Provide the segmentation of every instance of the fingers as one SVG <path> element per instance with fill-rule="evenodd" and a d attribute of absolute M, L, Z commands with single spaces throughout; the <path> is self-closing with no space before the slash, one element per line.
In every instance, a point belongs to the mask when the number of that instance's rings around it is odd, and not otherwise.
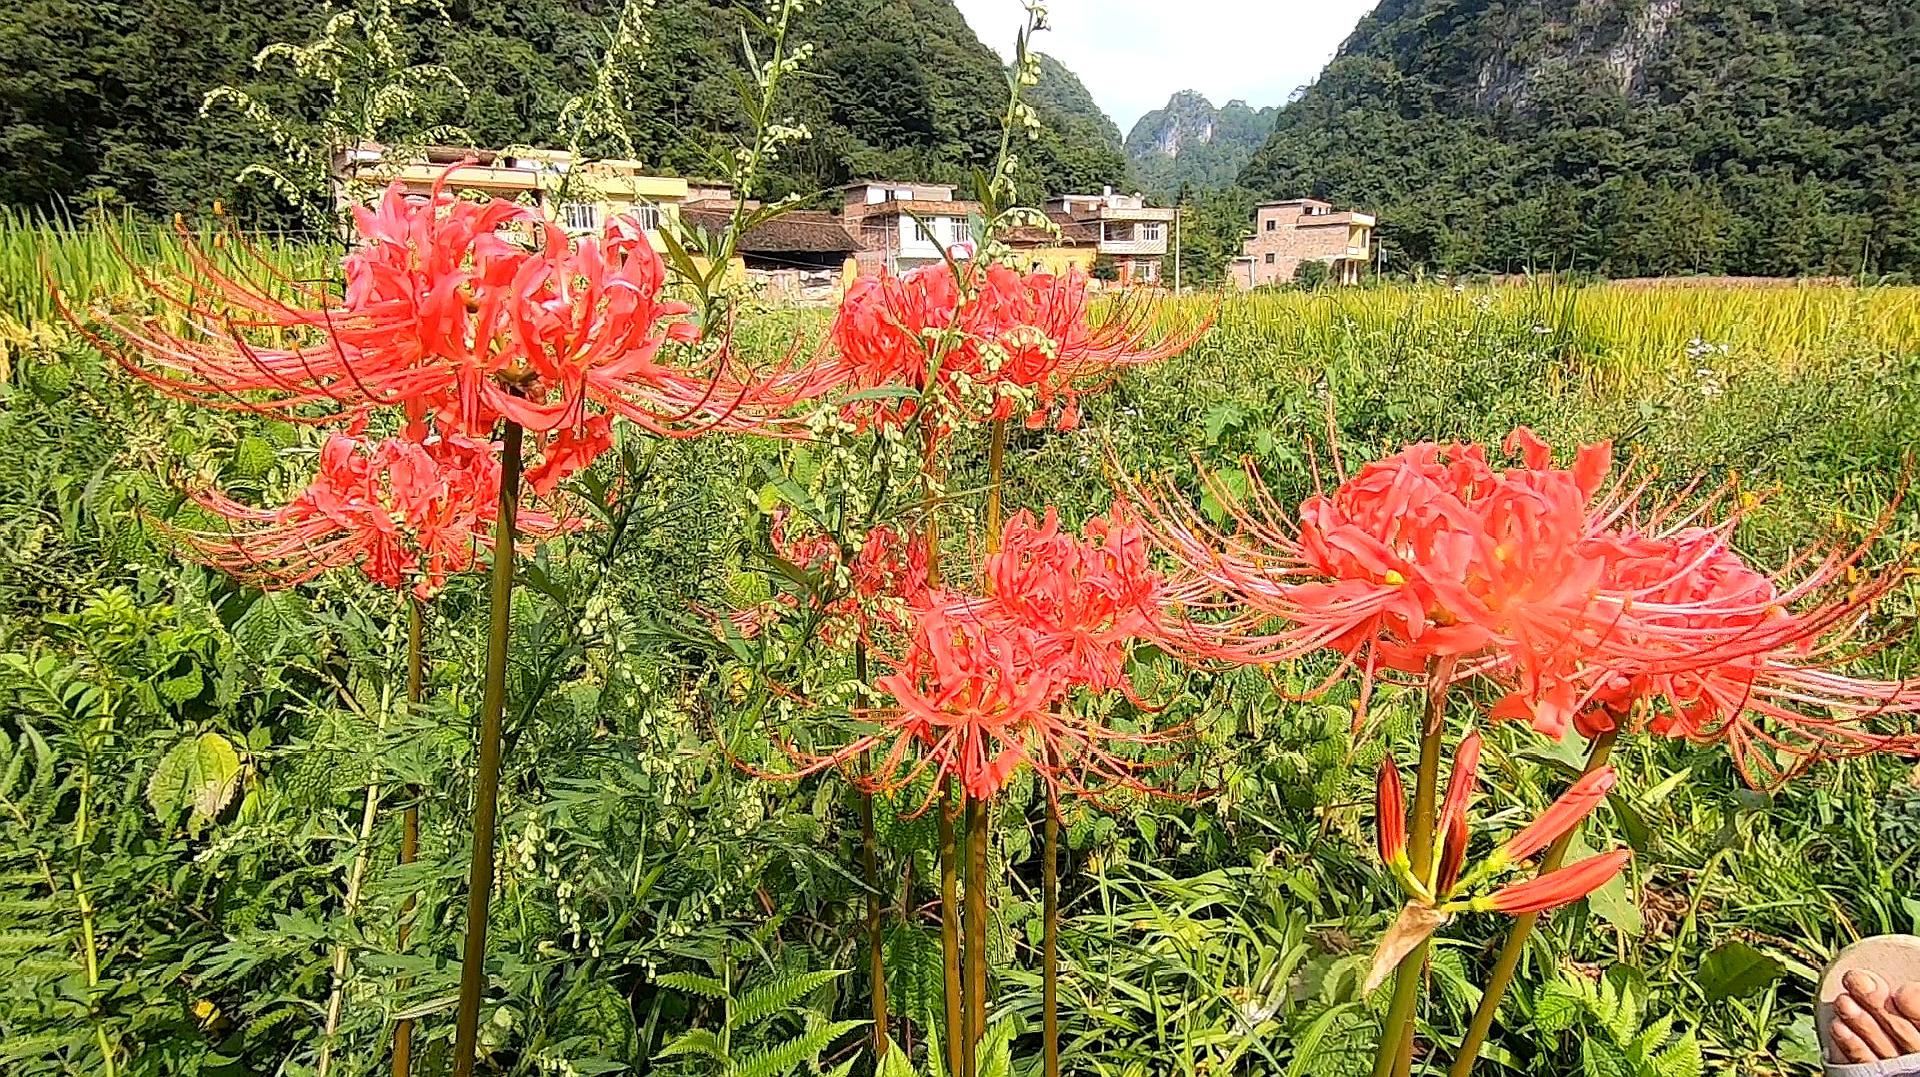
<path fill-rule="evenodd" d="M 1887 1058 L 1920 1052 L 1920 1028 L 1894 1005 L 1889 986 L 1879 975 L 1863 970 L 1856 970 L 1846 974 L 1842 982 L 1847 992 L 1869 1015 L 1875 1019 L 1895 1050 L 1893 1054 L 1881 1056 Z M 1920 1004 L 1920 994 L 1913 1000 Z M 1903 989 L 1916 986 L 1903 984 Z"/>
<path fill-rule="evenodd" d="M 1877 1057 L 1861 1038 L 1852 1031 L 1846 1023 L 1836 1019 L 1829 1030 L 1829 1035 L 1834 1049 L 1838 1057 L 1832 1061 L 1846 1063 L 1866 1063 L 1876 1061 Z"/>
<path fill-rule="evenodd" d="M 1837 1020 L 1833 1030 L 1837 1033 L 1843 1028 L 1851 1031 L 1870 1051 L 1869 1060 L 1893 1058 L 1898 1054 L 1891 1039 L 1878 1020 L 1849 993 L 1843 993 L 1834 1001 L 1834 1009 Z"/>

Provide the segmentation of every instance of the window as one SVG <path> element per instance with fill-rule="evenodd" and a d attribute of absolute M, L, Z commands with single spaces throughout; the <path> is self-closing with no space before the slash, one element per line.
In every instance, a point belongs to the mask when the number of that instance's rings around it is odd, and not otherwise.
<path fill-rule="evenodd" d="M 627 215 L 641 228 L 650 231 L 659 229 L 661 225 L 661 213 L 657 206 L 637 204 L 630 207 L 627 211 Z"/>
<path fill-rule="evenodd" d="M 1155 260 L 1144 260 L 1136 263 L 1137 278 L 1145 282 L 1156 282 L 1159 277 L 1159 262 Z"/>
<path fill-rule="evenodd" d="M 561 220 L 564 228 L 570 232 L 595 232 L 599 226 L 599 206 L 594 202 L 566 202 L 561 205 Z"/>
<path fill-rule="evenodd" d="M 970 221 L 963 219 L 956 219 L 951 222 L 950 229 L 951 243 L 970 243 L 972 238 L 971 234 Z"/>
<path fill-rule="evenodd" d="M 1164 240 L 1164 230 L 1161 222 L 1142 222 L 1139 227 L 1138 238 L 1143 241 L 1150 242 L 1160 242 Z"/>
<path fill-rule="evenodd" d="M 919 244 L 929 244 L 935 241 L 927 228 L 926 222 L 917 218 L 907 218 L 910 223 L 910 230 L 911 242 Z"/>
<path fill-rule="evenodd" d="M 1273 218 L 1268 218 L 1265 223 L 1265 230 L 1270 231 L 1276 230 L 1277 224 L 1277 220 Z"/>
<path fill-rule="evenodd" d="M 1270 252 L 1265 255 L 1265 260 L 1266 264 L 1274 264 L 1276 260 L 1276 255 Z"/>

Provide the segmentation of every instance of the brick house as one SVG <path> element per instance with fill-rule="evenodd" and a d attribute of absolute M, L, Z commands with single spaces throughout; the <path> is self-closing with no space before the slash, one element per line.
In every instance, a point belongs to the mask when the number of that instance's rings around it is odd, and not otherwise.
<path fill-rule="evenodd" d="M 1310 260 L 1328 264 L 1330 281 L 1342 284 L 1357 284 L 1363 267 L 1371 257 L 1374 216 L 1360 211 L 1335 211 L 1330 203 L 1309 197 L 1264 203 L 1256 208 L 1253 235 L 1243 241 L 1243 254 L 1232 264 L 1230 278 L 1237 288 L 1247 289 L 1293 282 L 1299 265 Z"/>
<path fill-rule="evenodd" d="M 883 180 L 862 180 L 843 187 L 842 224 L 861 243 L 855 257 L 862 275 L 885 269 L 896 274 L 943 261 L 946 254 L 959 258 L 971 257 L 976 248 L 970 218 L 981 215 L 980 203 L 955 199 L 955 186 Z"/>
<path fill-rule="evenodd" d="M 1098 255 L 1114 265 L 1116 281 L 1123 286 L 1160 284 L 1175 209 L 1148 206 L 1140 194 L 1115 194 L 1109 186 L 1099 195 L 1066 195 L 1050 199 L 1047 204 L 1050 214 L 1058 214 L 1081 223 L 1096 234 Z"/>

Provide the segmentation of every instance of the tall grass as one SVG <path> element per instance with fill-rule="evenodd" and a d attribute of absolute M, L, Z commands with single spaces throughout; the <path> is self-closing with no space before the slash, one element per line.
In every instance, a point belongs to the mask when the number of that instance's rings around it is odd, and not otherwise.
<path fill-rule="evenodd" d="M 1869 353 L 1881 355 L 1920 350 L 1920 288 L 1825 286 L 1776 289 L 1579 286 L 1542 285 L 1464 290 L 1433 286 L 1255 294 L 1221 299 L 1216 329 L 1223 347 L 1286 356 L 1328 356 L 1351 348 L 1356 340 L 1407 340 L 1423 328 L 1481 334 L 1501 326 L 1540 338 L 1536 344 L 1554 351 L 1596 394 L 1622 392 L 1647 379 L 1701 366 L 1703 357 L 1736 368 L 1759 362 L 1773 367 L 1819 366 Z M 1217 301 L 1196 296 L 1183 302 L 1199 304 Z"/>
<path fill-rule="evenodd" d="M 54 290 L 79 302 L 136 298 L 141 291 L 136 273 L 189 266 L 188 247 L 177 228 L 126 215 L 84 219 L 0 206 L 0 316 L 31 332 L 59 317 Z M 307 237 L 235 231 L 216 218 L 183 223 L 201 248 L 223 259 L 264 259 L 287 273 L 310 278 L 325 273 L 333 252 Z"/>

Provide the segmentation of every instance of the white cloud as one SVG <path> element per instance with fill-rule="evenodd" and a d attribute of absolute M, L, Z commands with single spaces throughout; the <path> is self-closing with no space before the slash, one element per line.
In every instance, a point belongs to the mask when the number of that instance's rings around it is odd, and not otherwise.
<path fill-rule="evenodd" d="M 1035 38 L 1035 47 L 1058 58 L 1079 76 L 1124 134 L 1142 113 L 1162 106 L 1173 91 L 1195 89 L 1218 105 L 1239 97 L 1255 107 L 1282 104 L 1296 89 L 1312 80 L 1375 0 L 1181 0 L 1049 0 L 1050 30 Z M 1024 16 L 1020 0 L 955 0 L 979 38 L 1006 56 Z"/>

